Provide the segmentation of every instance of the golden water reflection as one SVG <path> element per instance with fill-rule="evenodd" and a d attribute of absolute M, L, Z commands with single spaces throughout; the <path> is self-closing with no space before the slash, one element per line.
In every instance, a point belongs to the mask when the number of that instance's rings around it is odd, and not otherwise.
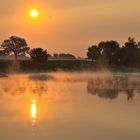
<path fill-rule="evenodd" d="M 32 120 L 32 121 L 33 126 L 36 122 L 37 116 L 37 100 L 35 99 L 31 99 L 30 104 L 30 116 Z"/>
<path fill-rule="evenodd" d="M 87 139 L 87 137 L 91 140 L 94 138 L 98 140 L 103 140 L 113 139 L 118 137 L 122 140 L 124 139 L 131 140 L 140 140 L 140 126 L 139 124 L 140 112 L 139 108 L 140 104 L 140 77 L 128 77 L 128 79 L 120 77 L 106 76 L 96 76 L 95 78 L 93 74 L 86 75 L 76 74 L 57 73 L 59 75 L 53 74 L 55 80 L 42 80 L 32 79 L 27 75 L 13 75 L 6 79 L 0 79 L 0 133 L 0 140 L 7 140 L 11 139 L 20 140 L 37 140 L 39 139 L 44 140 L 48 139 L 53 140 L 63 139 L 74 140 L 78 139 L 83 140 Z M 129 100 L 134 98 L 133 102 L 126 102 L 126 96 Z M 103 100 L 99 98 L 108 99 L 116 99 L 114 100 Z"/>

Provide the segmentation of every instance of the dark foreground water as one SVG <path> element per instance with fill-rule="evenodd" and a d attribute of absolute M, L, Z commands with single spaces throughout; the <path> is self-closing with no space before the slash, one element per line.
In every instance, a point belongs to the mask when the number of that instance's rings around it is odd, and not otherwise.
<path fill-rule="evenodd" d="M 121 73 L 113 74 L 108 72 L 104 74 L 98 73 L 68 73 L 58 72 L 60 73 L 37 74 L 15 75 L 11 75 L 7 78 L 1 78 L 0 81 L 0 140 L 140 140 L 140 74 L 134 73 L 135 74 Z"/>

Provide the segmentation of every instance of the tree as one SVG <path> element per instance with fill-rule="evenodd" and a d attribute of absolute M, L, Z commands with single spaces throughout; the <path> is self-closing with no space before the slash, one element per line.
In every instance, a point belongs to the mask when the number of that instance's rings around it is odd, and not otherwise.
<path fill-rule="evenodd" d="M 124 43 L 126 44 L 122 47 L 130 49 L 134 49 L 138 48 L 138 46 L 134 39 L 135 38 L 128 37 L 128 41 Z"/>
<path fill-rule="evenodd" d="M 89 46 L 87 54 L 88 58 L 88 59 L 92 59 L 92 62 L 93 60 L 96 61 L 100 55 L 100 52 L 97 46 L 95 45 L 94 45 L 90 47 Z"/>
<path fill-rule="evenodd" d="M 48 59 L 49 53 L 48 55 L 47 50 L 43 50 L 42 48 L 35 48 L 29 51 L 31 52 L 29 53 L 32 60 L 38 62 L 46 62 Z"/>
<path fill-rule="evenodd" d="M 135 42 L 134 38 L 129 37 L 127 42 L 125 42 L 124 46 L 122 48 L 122 53 L 123 51 L 121 58 L 121 60 L 122 64 L 132 66 L 136 64 L 134 63 L 140 62 L 139 49 L 139 45 Z"/>
<path fill-rule="evenodd" d="M 76 57 L 72 54 L 66 53 L 68 54 L 63 53 L 57 54 L 59 53 L 55 53 L 55 55 L 54 53 L 52 58 L 57 59 L 76 59 Z"/>
<path fill-rule="evenodd" d="M 53 58 L 57 59 L 59 56 L 59 54 L 58 53 L 54 53 L 53 56 Z"/>
<path fill-rule="evenodd" d="M 115 58 L 114 56 L 116 51 L 119 49 L 119 45 L 117 41 L 110 40 L 112 41 L 104 41 L 106 42 L 103 41 L 98 44 L 98 47 L 100 51 L 102 58 L 102 60 L 106 61 L 107 63 L 112 64 Z"/>
<path fill-rule="evenodd" d="M 73 54 L 69 54 L 68 52 L 68 54 L 62 53 L 59 54 L 59 59 L 76 59 L 76 58 Z"/>
<path fill-rule="evenodd" d="M 24 38 L 19 37 L 15 36 L 12 36 L 8 39 L 3 41 L 3 44 L 2 42 L 1 46 L 4 50 L 4 53 L 9 55 L 14 54 L 16 61 L 18 57 L 18 56 L 23 55 L 24 55 L 28 52 L 29 48 L 28 46 L 27 48 L 27 44 Z"/>

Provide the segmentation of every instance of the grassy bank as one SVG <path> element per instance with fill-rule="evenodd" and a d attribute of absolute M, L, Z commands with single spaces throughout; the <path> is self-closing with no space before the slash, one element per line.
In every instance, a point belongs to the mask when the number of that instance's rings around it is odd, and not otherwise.
<path fill-rule="evenodd" d="M 21 60 L 17 61 L 9 60 L 0 60 L 0 72 L 5 73 L 25 72 L 38 72 L 55 71 L 61 70 L 66 71 L 85 71 L 83 70 L 92 71 L 96 71 L 103 70 L 101 71 L 108 70 L 114 71 L 129 72 L 140 72 L 140 68 L 139 67 L 135 68 L 130 67 L 118 66 L 101 65 L 97 65 L 97 64 L 91 61 L 81 60 L 49 60 L 48 62 L 44 63 L 36 63 L 30 60 Z"/>
<path fill-rule="evenodd" d="M 17 61 L 9 60 L 0 60 L 0 72 L 4 72 L 8 73 L 13 72 L 36 72 L 53 71 L 63 70 L 66 71 L 76 71 L 83 70 L 94 69 L 94 65 L 93 62 L 89 61 L 79 60 L 52 60 L 48 61 L 45 63 L 37 63 L 30 60 L 21 60 Z"/>

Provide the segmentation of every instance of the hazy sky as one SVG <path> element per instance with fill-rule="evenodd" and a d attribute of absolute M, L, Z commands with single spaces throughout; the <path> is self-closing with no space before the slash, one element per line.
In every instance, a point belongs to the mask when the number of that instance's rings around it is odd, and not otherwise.
<path fill-rule="evenodd" d="M 31 48 L 35 47 L 39 47 L 46 48 L 48 52 L 52 54 L 58 52 L 74 53 L 77 56 L 81 56 L 85 57 L 87 48 L 88 47 L 93 44 L 97 44 L 100 40 L 117 40 L 121 43 L 127 40 L 127 37 L 130 36 L 135 37 L 136 40 L 140 40 L 140 29 L 139 31 L 140 23 L 140 17 L 139 19 L 140 11 L 140 0 L 97 0 L 36 0 L 27 0 L 23 1 L 19 0 L 0 0 L 0 43 L 5 39 L 13 35 L 16 35 L 25 38 L 27 42 Z M 29 10 L 32 8 L 38 8 L 40 12 L 40 16 L 36 19 L 32 19 L 29 15 Z"/>

